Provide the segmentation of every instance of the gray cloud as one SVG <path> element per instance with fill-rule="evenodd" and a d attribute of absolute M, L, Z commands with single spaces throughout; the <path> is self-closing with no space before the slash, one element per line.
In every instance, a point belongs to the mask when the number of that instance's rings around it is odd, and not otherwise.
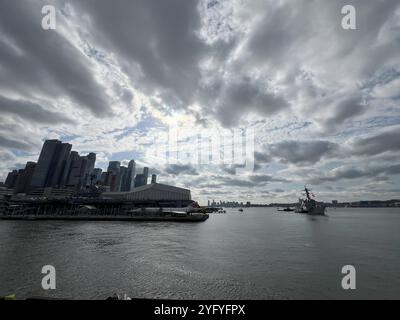
<path fill-rule="evenodd" d="M 247 77 L 228 84 L 222 88 L 219 98 L 215 115 L 223 125 L 228 127 L 237 125 L 241 118 L 242 112 L 253 112 L 265 116 L 271 116 L 288 108 L 289 104 L 284 98 L 267 90 L 263 85 L 262 81 L 259 82 L 253 79 Z"/>
<path fill-rule="evenodd" d="M 400 151 L 400 128 L 396 128 L 393 130 L 385 131 L 370 137 L 356 139 L 351 145 L 352 149 L 352 153 L 356 155 L 366 155 L 368 156 L 380 154 L 389 151 Z"/>
<path fill-rule="evenodd" d="M 235 178 L 229 177 L 221 177 L 219 181 L 223 184 L 227 186 L 240 187 L 251 188 L 256 186 L 258 184 L 246 179 Z"/>
<path fill-rule="evenodd" d="M 243 165 L 222 165 L 219 167 L 223 170 L 222 171 L 230 175 L 236 175 L 241 169 L 245 169 L 245 166 Z M 259 163 L 254 163 L 254 171 L 259 171 L 263 167 L 258 164 Z"/>
<path fill-rule="evenodd" d="M 350 97 L 345 99 L 338 102 L 332 102 L 332 104 L 328 106 L 328 110 L 325 110 L 319 119 L 320 122 L 323 126 L 325 131 L 330 132 L 335 132 L 338 126 L 342 125 L 346 121 L 362 114 L 366 111 L 366 106 L 362 102 L 361 97 Z"/>
<path fill-rule="evenodd" d="M 287 182 L 287 180 L 286 179 L 276 178 L 270 175 L 253 175 L 248 178 L 252 181 L 252 182 L 260 184 L 271 182 Z"/>
<path fill-rule="evenodd" d="M 234 165 L 225 165 L 221 166 L 221 168 L 224 172 L 229 174 L 231 175 L 235 175 L 236 173 L 237 168 L 243 167 L 244 166 Z"/>
<path fill-rule="evenodd" d="M 267 185 L 268 183 L 277 182 L 281 183 L 282 182 L 287 182 L 287 180 L 279 178 L 276 178 L 270 175 L 265 175 L 259 174 L 261 175 L 251 175 L 248 177 L 237 177 L 217 175 L 210 176 L 208 180 L 214 181 L 212 183 L 206 182 L 202 182 L 203 179 L 199 179 L 199 180 L 195 182 L 196 187 L 205 188 L 219 188 L 222 186 L 236 187 L 243 188 L 251 188 L 263 186 Z"/>
<path fill-rule="evenodd" d="M 254 154 L 255 162 L 258 163 L 268 163 L 272 161 L 272 157 L 267 153 L 263 153 L 258 151 L 255 151 Z"/>
<path fill-rule="evenodd" d="M 41 8 L 47 2 L 41 1 L 34 2 L 22 1 L 1 1 L 0 6 L 0 39 L 6 39 L 0 47 L 0 85 L 5 89 L 17 91 L 19 95 L 31 96 L 41 94 L 51 99 L 65 97 L 70 99 L 78 105 L 91 111 L 93 115 L 99 117 L 112 114 L 104 90 L 93 76 L 93 72 L 89 67 L 89 60 L 57 31 L 46 31 L 41 28 Z"/>
<path fill-rule="evenodd" d="M 23 119 L 30 120 L 38 123 L 47 124 L 67 123 L 72 124 L 73 122 L 71 119 L 62 113 L 49 110 L 45 109 L 39 104 L 24 100 L 15 100 L 9 99 L 0 95 L 0 113 L 6 113 L 10 114 L 15 115 Z"/>
<path fill-rule="evenodd" d="M 270 154 L 274 157 L 279 159 L 284 163 L 288 163 L 300 165 L 305 165 L 314 164 L 320 161 L 323 157 L 335 155 L 338 150 L 338 145 L 334 143 L 327 141 L 320 141 L 285 141 L 274 144 L 269 147 Z"/>
<path fill-rule="evenodd" d="M 267 151 L 263 153 L 260 152 L 256 153 L 255 159 L 267 161 L 271 161 L 272 158 L 288 164 L 294 164 L 300 166 L 304 166 L 317 163 L 323 159 L 330 159 L 355 156 L 356 157 L 373 156 L 381 154 L 385 152 L 391 151 L 395 152 L 400 151 L 400 132 L 397 126 L 395 129 L 387 130 L 367 137 L 352 139 L 348 143 L 340 144 L 324 140 L 290 141 L 284 141 L 266 146 Z"/>
<path fill-rule="evenodd" d="M 196 33 L 200 26 L 199 13 L 197 9 L 198 1 L 181 1 L 177 0 L 159 1 L 151 1 L 143 0 L 127 1 L 121 0 L 114 2 L 101 0 L 94 2 L 86 1 L 82 2 L 74 1 L 73 5 L 82 15 L 89 14 L 93 30 L 91 30 L 94 41 L 102 49 L 112 48 L 113 52 L 118 55 L 119 62 L 136 86 L 150 94 L 158 93 L 168 105 L 178 108 L 190 103 L 197 87 L 200 76 L 198 65 L 200 59 L 207 50 L 207 46 L 197 37 Z"/>
<path fill-rule="evenodd" d="M 376 181 L 383 181 L 388 180 L 391 176 L 400 174 L 400 165 L 392 165 L 390 166 L 377 166 L 364 169 L 356 168 L 353 167 L 341 168 L 333 170 L 324 175 L 323 173 L 318 177 L 313 178 L 309 179 L 309 183 L 314 184 L 321 184 L 327 182 L 336 182 L 342 180 L 352 180 L 364 178 L 372 178 Z"/>
<path fill-rule="evenodd" d="M 6 162 L 13 161 L 15 160 L 15 156 L 8 152 L 2 151 L 0 151 L 0 162 L 2 163 Z M 0 145 L 5 146 L 1 144 L 2 137 L 1 139 L 0 137 Z"/>
<path fill-rule="evenodd" d="M 264 169 L 275 170 L 274 161 L 291 165 L 289 169 L 306 171 L 302 178 L 320 183 L 341 181 L 345 190 L 346 182 L 383 180 L 398 173 L 396 154 L 400 151 L 398 128 L 371 134 L 371 125 L 382 113 L 382 124 L 397 124 L 396 78 L 400 72 L 398 53 L 400 49 L 398 18 L 400 4 L 398 0 L 375 1 L 369 0 L 351 0 L 345 4 L 356 5 L 358 31 L 344 31 L 340 24 L 342 1 L 278 1 L 266 0 L 221 2 L 217 1 L 145 0 L 91 1 L 41 0 L 36 1 L 1 1 L 0 6 L 0 148 L 29 151 L 33 142 L 52 136 L 74 136 L 74 143 L 85 141 L 86 149 L 91 141 L 101 153 L 112 154 L 122 146 L 124 136 L 101 135 L 92 127 L 111 126 L 103 132 L 121 131 L 130 115 L 137 121 L 143 116 L 130 112 L 136 102 L 142 103 L 149 112 L 146 128 L 160 120 L 163 114 L 193 116 L 195 124 L 210 128 L 221 124 L 226 127 L 255 125 L 260 143 L 269 144 L 255 153 L 255 174 L 247 177 L 234 176 L 236 167 L 213 167 L 205 176 L 223 172 L 231 176 L 213 176 L 205 183 L 203 174 L 190 165 L 174 165 L 164 169 L 174 183 L 179 175 L 187 175 L 191 185 L 215 190 L 228 187 L 262 189 L 269 184 L 286 182 Z M 40 26 L 42 4 L 56 4 L 59 29 L 55 31 L 43 31 Z M 333 171 L 318 166 L 319 161 L 336 159 L 325 166 L 344 166 Z M 307 127 L 292 130 L 287 127 L 288 121 L 296 123 L 310 123 Z M 8 166 L 23 158 L 3 153 Z M 117 110 L 121 103 L 128 107 L 115 115 L 110 105 Z M 133 142 L 139 129 L 125 133 Z M 369 160 L 369 167 L 359 167 L 357 162 L 364 164 Z M 142 143 L 148 132 L 139 133 Z M 73 120 L 82 125 L 75 129 Z M 381 164 L 391 162 L 385 169 Z M 354 139 L 354 134 L 364 135 Z"/>
<path fill-rule="evenodd" d="M 26 141 L 22 141 L 13 139 L 8 137 L 2 136 L 0 136 L 0 146 L 5 148 L 17 150 L 22 150 L 27 151 L 31 150 L 36 146 L 34 146 L 30 143 Z"/>
<path fill-rule="evenodd" d="M 196 169 L 192 166 L 188 164 L 187 165 L 183 164 L 170 164 L 165 168 L 165 172 L 169 173 L 167 174 L 178 175 L 199 175 L 199 174 Z"/>

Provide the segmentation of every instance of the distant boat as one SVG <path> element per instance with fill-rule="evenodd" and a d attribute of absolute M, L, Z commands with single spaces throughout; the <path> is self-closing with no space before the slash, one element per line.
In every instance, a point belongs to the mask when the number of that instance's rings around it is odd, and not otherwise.
<path fill-rule="evenodd" d="M 295 209 L 287 207 L 288 208 L 282 209 L 278 209 L 278 211 L 288 212 L 292 212 L 296 210 Z"/>
<path fill-rule="evenodd" d="M 300 213 L 312 215 L 325 215 L 325 206 L 324 206 L 313 199 L 312 199 L 310 191 L 312 191 L 306 187 L 305 188 L 304 190 L 306 198 L 304 199 L 299 199 L 299 201 L 297 205 L 296 206 L 295 211 L 296 213 Z"/>
<path fill-rule="evenodd" d="M 241 208 L 237 211 L 241 212 L 245 211 Z"/>

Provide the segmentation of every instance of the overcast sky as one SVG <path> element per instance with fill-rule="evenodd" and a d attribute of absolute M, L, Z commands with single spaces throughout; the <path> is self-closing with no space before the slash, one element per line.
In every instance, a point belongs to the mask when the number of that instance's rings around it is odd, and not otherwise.
<path fill-rule="evenodd" d="M 304 0 L 204 1 L 172 0 L 105 1 L 44 1 L 0 0 L 0 180 L 4 180 L 9 170 L 23 167 L 26 161 L 37 160 L 43 140 L 57 138 L 70 143 L 79 153 L 97 152 L 97 166 L 105 168 L 110 160 L 136 160 L 139 167 L 150 166 L 160 182 L 190 188 L 194 199 L 234 200 L 260 202 L 296 201 L 304 184 L 311 186 L 320 200 L 400 199 L 400 57 L 400 4 L 399 0 L 321 1 Z M 252 129 L 255 133 L 255 171 L 238 173 L 233 166 L 214 166 L 185 163 L 162 165 L 149 155 L 171 125 L 178 125 L 184 138 L 200 130 L 218 130 L 226 134 L 235 129 Z M 344 4 L 351 4 L 356 8 L 357 30 L 343 30 L 341 9 Z M 41 9 L 46 3 L 56 6 L 56 30 L 43 30 Z"/>

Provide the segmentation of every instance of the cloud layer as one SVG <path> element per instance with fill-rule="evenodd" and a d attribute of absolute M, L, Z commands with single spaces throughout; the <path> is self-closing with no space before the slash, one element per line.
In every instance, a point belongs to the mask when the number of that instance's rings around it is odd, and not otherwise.
<path fill-rule="evenodd" d="M 136 159 L 160 172 L 159 181 L 191 187 L 193 196 L 206 200 L 215 190 L 221 197 L 253 199 L 260 202 L 291 199 L 302 185 L 308 182 L 319 186 L 324 199 L 337 198 L 334 189 L 344 198 L 369 196 L 370 184 L 379 181 L 379 188 L 374 191 L 378 199 L 398 196 L 394 191 L 400 188 L 398 167 L 400 123 L 399 91 L 400 71 L 400 4 L 397 0 L 377 1 L 352 0 L 347 2 L 357 9 L 357 30 L 344 30 L 341 25 L 343 1 L 263 1 L 173 0 L 95 1 L 53 0 L 49 1 L 1 1 L 0 9 L 0 175 L 4 179 L 8 170 L 21 166 L 26 160 L 36 160 L 43 138 L 58 138 L 71 143 L 80 152 L 95 151 L 98 155 L 98 165 L 106 167 L 107 161 Z M 186 163 L 163 166 L 148 154 L 166 134 L 170 125 L 177 125 L 185 139 L 200 130 L 215 129 L 228 132 L 236 128 L 253 129 L 255 133 L 255 171 L 237 175 L 236 165 L 214 166 L 198 166 Z M 56 7 L 57 30 L 42 30 L 41 25 L 41 9 L 47 3 Z M 355 183 L 366 188 L 355 191 Z"/>

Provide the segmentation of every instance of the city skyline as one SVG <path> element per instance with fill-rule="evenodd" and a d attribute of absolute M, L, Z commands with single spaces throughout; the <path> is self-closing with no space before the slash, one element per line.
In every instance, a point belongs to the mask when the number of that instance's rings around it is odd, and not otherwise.
<path fill-rule="evenodd" d="M 311 186 L 320 200 L 350 201 L 364 199 L 396 199 L 400 193 L 400 94 L 399 29 L 400 3 L 393 0 L 383 2 L 352 0 L 357 16 L 357 30 L 345 30 L 342 26 L 342 1 L 319 3 L 307 1 L 253 1 L 250 5 L 239 1 L 123 1 L 117 6 L 106 1 L 88 2 L 52 0 L 57 16 L 56 30 L 43 30 L 41 9 L 46 1 L 1 3 L 0 8 L 0 181 L 4 181 L 10 169 L 22 169 L 28 161 L 37 161 L 43 140 L 58 139 L 74 146 L 81 156 L 95 152 L 97 166 L 106 171 L 109 161 L 119 161 L 126 167 L 133 158 L 139 168 L 154 168 L 164 183 L 191 189 L 193 197 L 204 203 L 213 198 L 255 202 L 291 202 L 298 198 L 303 185 Z M 186 162 L 160 165 L 154 154 L 172 126 L 179 127 L 181 140 L 189 140 L 195 132 L 215 130 L 227 135 L 236 129 L 254 130 L 254 171 L 238 174 L 236 165 L 199 165 Z"/>
<path fill-rule="evenodd" d="M 12 189 L 15 194 L 31 194 L 41 192 L 46 188 L 58 188 L 62 193 L 64 188 L 68 188 L 66 195 L 70 194 L 71 189 L 78 193 L 85 192 L 85 188 L 96 186 L 103 188 L 103 191 L 120 192 L 126 192 L 148 184 L 149 176 L 149 167 L 143 167 L 143 173 L 136 173 L 136 163 L 132 158 L 127 166 L 123 166 L 120 161 L 110 161 L 106 170 L 96 167 L 96 154 L 92 152 L 86 155 L 81 155 L 72 149 L 72 145 L 56 139 L 44 140 L 37 162 L 28 161 L 23 169 L 13 169 L 8 173 L 4 183 L 6 187 Z M 151 184 L 156 183 L 157 175 L 153 173 L 151 176 Z"/>

